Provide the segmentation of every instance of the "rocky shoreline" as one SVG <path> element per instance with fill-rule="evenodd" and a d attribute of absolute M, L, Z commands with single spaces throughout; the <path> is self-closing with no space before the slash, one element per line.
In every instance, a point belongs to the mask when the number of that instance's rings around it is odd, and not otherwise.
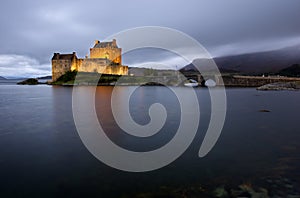
<path fill-rule="evenodd" d="M 257 88 L 257 90 L 262 91 L 274 90 L 278 91 L 283 90 L 290 90 L 294 91 L 295 90 L 299 90 L 300 88 L 300 83 L 298 82 L 280 82 L 276 83 L 273 83 L 264 85 Z"/>
<path fill-rule="evenodd" d="M 197 197 L 206 198 L 246 198 L 300 198 L 300 193 L 296 181 L 292 180 L 292 179 L 280 176 L 270 177 L 260 178 L 256 183 L 248 182 L 242 183 L 235 185 L 226 184 L 218 186 L 203 185 L 199 183 L 189 185 L 177 186 L 162 186 L 154 191 L 137 193 L 136 195 L 124 196 L 124 198 L 154 198 L 159 197 L 182 198 L 199 198 Z"/>

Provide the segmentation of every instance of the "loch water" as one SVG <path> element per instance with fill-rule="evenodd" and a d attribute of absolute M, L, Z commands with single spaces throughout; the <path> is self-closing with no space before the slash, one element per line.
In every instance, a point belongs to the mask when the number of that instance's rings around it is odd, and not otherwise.
<path fill-rule="evenodd" d="M 280 188 L 281 193 L 292 188 L 292 192 L 286 194 L 297 194 L 300 184 L 300 121 L 299 117 L 300 105 L 300 91 L 258 91 L 253 88 L 226 88 L 227 104 L 227 110 L 225 123 L 220 137 L 213 149 L 203 159 L 197 156 L 210 120 L 211 113 L 209 91 L 205 88 L 195 88 L 200 108 L 200 122 L 197 134 L 191 145 L 179 158 L 169 165 L 158 170 L 141 173 L 133 173 L 121 171 L 110 167 L 101 162 L 93 156 L 83 144 L 77 132 L 72 113 L 72 87 L 40 85 L 34 86 L 22 86 L 6 83 L 1 83 L 0 91 L 0 197 L 133 197 L 137 194 L 157 191 L 163 187 L 173 189 L 184 188 L 190 186 L 201 186 L 205 189 L 212 189 L 222 186 L 233 188 L 242 184 L 247 184 L 268 189 L 269 194 L 277 194 L 276 188 Z M 131 98 L 129 104 L 131 116 L 138 123 L 143 125 L 148 123 L 150 119 L 148 112 L 150 105 L 158 102 L 165 106 L 168 116 L 165 125 L 160 132 L 148 138 L 137 138 L 125 133 L 116 125 L 110 108 L 113 86 L 99 86 L 96 91 L 95 100 L 98 118 L 109 138 L 118 145 L 133 151 L 147 151 L 156 149 L 168 143 L 174 136 L 179 124 L 181 113 L 178 100 L 172 91 L 166 87 L 160 86 L 143 86 L 136 89 Z M 289 181 L 274 187 L 270 184 L 280 179 Z M 174 87 L 178 92 L 193 88 L 180 87 Z M 125 86 L 120 88 L 124 91 L 129 88 Z M 90 87 L 84 87 L 89 91 Z"/>

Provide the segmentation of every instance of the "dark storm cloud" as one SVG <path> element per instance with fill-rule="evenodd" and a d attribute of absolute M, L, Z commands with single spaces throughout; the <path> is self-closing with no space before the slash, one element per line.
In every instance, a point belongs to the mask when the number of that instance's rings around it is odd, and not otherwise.
<path fill-rule="evenodd" d="M 0 22 L 1 26 L 0 47 L 0 54 L 13 57 L 19 55 L 36 61 L 50 72 L 50 59 L 53 52 L 68 52 L 77 51 L 81 57 L 87 54 L 95 39 L 102 40 L 110 35 L 128 28 L 153 25 L 158 26 L 164 26 L 177 29 L 193 37 L 205 46 L 213 56 L 220 56 L 235 53 L 245 53 L 255 51 L 270 50 L 298 44 L 300 33 L 299 11 L 300 1 L 296 0 L 283 1 L 279 0 L 228 0 L 224 1 L 214 0 L 201 1 L 197 0 L 183 1 L 162 0 L 143 1 L 139 0 L 123 1 L 112 0 L 108 1 L 97 0 L 91 1 L 65 1 L 55 0 L 49 1 L 23 0 L 2 0 L 0 8 Z M 129 61 L 128 64 L 137 64 L 136 61 Z M 7 63 L 6 67 L 14 67 L 14 65 Z"/>

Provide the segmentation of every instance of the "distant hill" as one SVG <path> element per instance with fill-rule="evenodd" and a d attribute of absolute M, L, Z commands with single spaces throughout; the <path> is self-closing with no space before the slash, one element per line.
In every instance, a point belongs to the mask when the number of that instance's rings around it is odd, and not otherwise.
<path fill-rule="evenodd" d="M 287 68 L 285 68 L 281 70 L 276 74 L 282 76 L 295 77 L 300 77 L 300 66 L 299 64 L 295 64 Z"/>
<path fill-rule="evenodd" d="M 242 72 L 243 73 L 250 74 L 273 73 L 275 73 L 282 69 L 286 68 L 294 64 L 300 63 L 300 46 L 294 46 L 292 47 L 284 48 L 279 50 L 264 52 L 260 52 L 248 54 L 239 55 L 224 57 L 216 58 L 215 60 L 217 64 L 220 68 L 230 69 Z"/>
<path fill-rule="evenodd" d="M 0 80 L 7 80 L 7 79 L 1 76 L 0 75 Z"/>
<path fill-rule="evenodd" d="M 295 46 L 272 51 L 264 52 L 260 52 L 238 55 L 234 55 L 222 57 L 217 57 L 213 59 L 217 65 L 221 72 L 225 72 L 236 73 L 236 72 L 246 74 L 251 74 L 276 73 L 283 69 L 288 67 L 294 64 L 300 64 L 300 45 Z M 202 68 L 205 70 L 209 69 L 205 66 L 211 64 L 212 59 L 197 59 L 192 62 L 204 67 Z M 181 71 L 186 71 L 190 70 L 191 71 L 196 69 L 191 63 L 180 70 Z"/>
<path fill-rule="evenodd" d="M 180 69 L 179 71 L 183 73 L 190 72 L 198 72 L 198 71 L 195 66 L 197 66 L 201 67 L 201 71 L 206 72 L 208 72 L 212 70 L 212 65 L 213 67 L 215 63 L 212 61 L 215 59 L 195 59 L 193 62 Z M 221 73 L 240 73 L 240 71 L 229 68 L 226 68 L 220 67 L 217 65 Z"/>

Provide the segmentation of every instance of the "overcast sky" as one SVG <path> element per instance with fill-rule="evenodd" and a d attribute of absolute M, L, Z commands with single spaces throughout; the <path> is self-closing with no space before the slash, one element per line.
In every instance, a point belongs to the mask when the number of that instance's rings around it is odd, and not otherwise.
<path fill-rule="evenodd" d="M 109 0 L 105 1 L 101 0 L 74 0 L 70 1 L 54 0 L 49 1 L 39 0 L 0 0 L 0 21 L 1 25 L 0 38 L 0 76 L 39 76 L 51 74 L 51 67 L 50 60 L 54 52 L 67 53 L 76 51 L 79 57 L 86 55 L 96 39 L 101 40 L 111 35 L 123 30 L 140 26 L 162 26 L 177 29 L 189 35 L 197 40 L 214 56 L 221 56 L 233 54 L 272 50 L 299 44 L 300 40 L 300 0 L 183 0 L 130 0 L 124 1 Z M 146 55 L 144 60 L 139 60 L 125 55 L 124 63 L 130 66 L 153 60 Z M 162 60 L 166 64 L 174 65 L 177 59 L 167 56 Z"/>

